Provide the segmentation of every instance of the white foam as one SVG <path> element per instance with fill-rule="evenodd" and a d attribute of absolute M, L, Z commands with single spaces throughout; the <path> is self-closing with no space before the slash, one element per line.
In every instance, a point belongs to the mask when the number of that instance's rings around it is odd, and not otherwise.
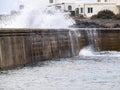
<path fill-rule="evenodd" d="M 74 21 L 73 19 L 69 17 L 69 13 L 66 13 L 59 10 L 55 10 L 55 7 L 48 7 L 49 5 L 49 0 L 22 0 L 20 3 L 24 5 L 24 9 L 20 12 L 22 14 L 18 15 L 8 22 L 5 23 L 7 24 L 2 24 L 2 27 L 11 28 L 67 28 L 72 25 L 73 25 Z"/>
<path fill-rule="evenodd" d="M 80 49 L 79 55 L 82 56 L 80 55 L 85 56 L 93 56 L 94 55 L 94 51 L 92 47 L 90 46 L 88 46 L 86 47 L 81 50 Z"/>
<path fill-rule="evenodd" d="M 95 51 L 93 47 L 92 48 L 90 44 L 89 46 L 85 47 L 81 50 L 80 49 L 79 56 L 89 56 L 98 58 L 101 57 L 99 58 L 110 57 L 114 57 L 112 58 L 117 57 L 119 58 L 120 56 L 120 52 L 116 51 Z"/>

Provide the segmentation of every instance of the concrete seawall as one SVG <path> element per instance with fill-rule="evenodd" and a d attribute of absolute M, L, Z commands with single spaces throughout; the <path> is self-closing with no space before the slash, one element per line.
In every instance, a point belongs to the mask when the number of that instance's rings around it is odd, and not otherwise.
<path fill-rule="evenodd" d="M 78 55 L 79 51 L 86 46 L 92 44 L 97 52 L 99 50 L 101 51 L 106 50 L 104 51 L 112 50 L 116 51 L 120 51 L 120 29 L 97 29 L 99 30 L 93 29 L 90 30 L 86 29 L 80 29 L 73 31 L 65 29 L 58 30 L 42 29 L 0 29 L 0 67 L 1 69 L 11 67 L 22 66 L 28 64 L 34 63 L 43 60 L 49 60 L 53 59 L 70 57 Z"/>
<path fill-rule="evenodd" d="M 29 29 L 1 29 L 0 32 L 0 68 L 4 68 L 13 67 L 24 65 L 37 62 L 43 60 L 48 60 L 60 58 L 71 57 L 77 55 L 79 51 L 78 47 L 81 47 L 78 45 L 74 44 L 74 46 L 72 46 L 71 42 L 71 38 L 75 44 L 76 42 L 76 40 L 74 36 L 74 33 L 71 32 L 72 38 L 71 37 L 70 38 L 69 33 L 70 35 L 69 30 L 51 30 L 33 29 L 35 30 Z M 74 48 L 74 52 L 72 51 Z"/>

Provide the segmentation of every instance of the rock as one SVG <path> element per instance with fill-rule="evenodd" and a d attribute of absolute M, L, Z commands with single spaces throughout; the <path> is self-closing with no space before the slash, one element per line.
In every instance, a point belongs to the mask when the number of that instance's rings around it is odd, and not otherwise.
<path fill-rule="evenodd" d="M 104 25 L 101 25 L 95 22 L 91 22 L 85 21 L 75 20 L 75 21 L 77 23 L 72 26 L 70 27 L 77 28 L 108 28 Z"/>
<path fill-rule="evenodd" d="M 120 28 L 120 24 L 116 24 L 112 27 L 115 28 Z"/>

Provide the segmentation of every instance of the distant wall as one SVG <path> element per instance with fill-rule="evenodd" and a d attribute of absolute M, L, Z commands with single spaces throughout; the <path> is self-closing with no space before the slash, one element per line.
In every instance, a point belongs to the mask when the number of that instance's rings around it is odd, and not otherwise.
<path fill-rule="evenodd" d="M 31 64 L 40 61 L 49 60 L 53 59 L 64 58 L 70 57 L 78 55 L 80 50 L 85 47 L 89 45 L 92 45 L 96 51 L 112 51 L 110 50 L 116 51 L 120 51 L 120 29 L 97 29 L 99 30 L 93 29 L 79 29 L 74 31 L 65 29 L 58 30 L 42 29 L 0 29 L 0 69 L 12 67 L 23 66 L 27 64 Z"/>

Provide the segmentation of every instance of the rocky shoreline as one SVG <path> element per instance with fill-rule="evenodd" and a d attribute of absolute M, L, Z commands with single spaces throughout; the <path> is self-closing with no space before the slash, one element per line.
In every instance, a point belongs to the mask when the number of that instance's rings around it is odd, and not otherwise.
<path fill-rule="evenodd" d="M 99 19 L 95 20 L 89 19 L 75 19 L 75 23 L 76 22 L 72 27 L 77 28 L 120 28 L 120 20 L 103 20 Z"/>

